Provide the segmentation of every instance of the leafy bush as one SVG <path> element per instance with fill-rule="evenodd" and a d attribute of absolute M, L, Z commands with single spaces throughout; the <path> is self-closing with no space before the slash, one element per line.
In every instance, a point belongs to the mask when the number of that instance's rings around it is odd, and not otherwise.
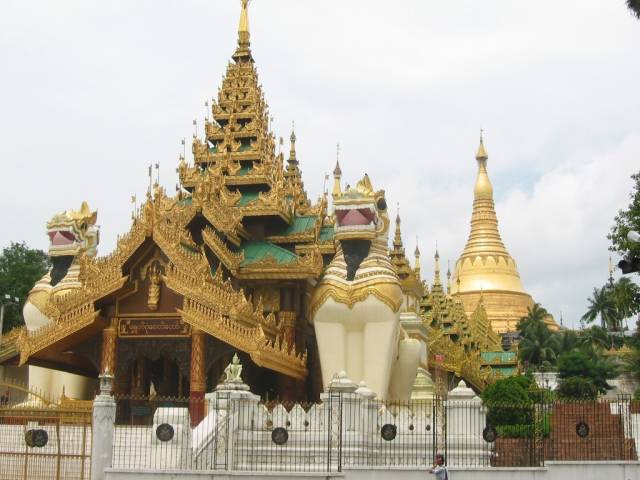
<path fill-rule="evenodd" d="M 557 392 L 559 397 L 565 399 L 596 400 L 598 393 L 598 389 L 590 379 L 580 376 L 574 376 L 561 379 L 558 385 Z"/>
<path fill-rule="evenodd" d="M 497 381 L 485 389 L 481 396 L 488 409 L 487 414 L 487 424 L 493 426 L 527 424 L 531 424 L 532 420 L 532 410 L 533 400 L 531 397 L 529 389 L 534 382 L 530 377 L 524 376 L 513 376 Z"/>
<path fill-rule="evenodd" d="M 515 424 L 511 425 L 500 425 L 495 428 L 499 436 L 505 438 L 533 438 L 534 434 L 533 424 Z M 543 437 L 548 438 L 551 431 L 551 424 L 549 415 L 545 415 L 542 420 L 538 420 L 539 427 L 541 427 Z"/>

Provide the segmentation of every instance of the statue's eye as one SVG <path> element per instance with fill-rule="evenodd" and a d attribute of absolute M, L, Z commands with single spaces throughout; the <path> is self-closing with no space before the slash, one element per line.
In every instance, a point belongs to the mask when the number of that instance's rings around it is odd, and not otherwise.
<path fill-rule="evenodd" d="M 378 210 L 382 211 L 386 210 L 387 206 L 385 198 L 380 198 L 377 202 L 377 206 Z"/>
<path fill-rule="evenodd" d="M 86 231 L 87 228 L 87 224 L 84 222 L 80 225 L 81 231 Z"/>

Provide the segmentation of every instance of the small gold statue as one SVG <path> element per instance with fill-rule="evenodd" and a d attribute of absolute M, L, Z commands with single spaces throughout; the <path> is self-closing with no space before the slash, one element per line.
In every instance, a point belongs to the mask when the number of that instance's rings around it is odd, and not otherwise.
<path fill-rule="evenodd" d="M 153 263 L 148 269 L 147 273 L 149 280 L 148 300 L 147 305 L 150 311 L 156 311 L 158 307 L 160 295 L 160 286 L 162 279 L 162 272 L 157 263 Z"/>

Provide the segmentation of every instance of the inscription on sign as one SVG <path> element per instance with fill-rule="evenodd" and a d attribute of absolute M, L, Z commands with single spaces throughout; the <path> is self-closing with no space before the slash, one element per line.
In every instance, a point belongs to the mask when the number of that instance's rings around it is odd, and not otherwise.
<path fill-rule="evenodd" d="M 119 336 L 124 337 L 181 337 L 190 336 L 191 332 L 190 326 L 184 323 L 178 318 L 120 318 L 118 329 Z"/>

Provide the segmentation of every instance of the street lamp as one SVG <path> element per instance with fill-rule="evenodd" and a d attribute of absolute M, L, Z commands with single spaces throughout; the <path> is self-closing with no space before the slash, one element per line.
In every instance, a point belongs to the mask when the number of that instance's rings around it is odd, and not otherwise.
<path fill-rule="evenodd" d="M 5 294 L 1 300 L 0 298 L 0 345 L 2 341 L 2 332 L 4 320 L 5 306 L 10 305 L 19 305 L 19 297 L 13 297 L 9 294 Z"/>

